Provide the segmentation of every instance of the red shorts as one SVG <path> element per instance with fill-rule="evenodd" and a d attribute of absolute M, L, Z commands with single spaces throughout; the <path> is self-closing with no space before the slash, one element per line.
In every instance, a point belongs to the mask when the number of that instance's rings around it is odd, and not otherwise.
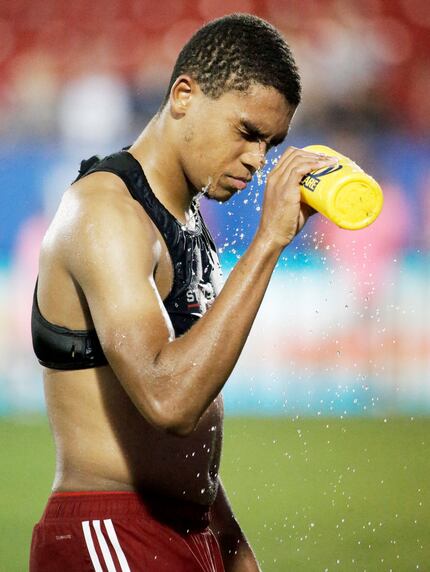
<path fill-rule="evenodd" d="M 41 520 L 34 528 L 30 556 L 30 572 L 224 572 L 221 554 L 216 538 L 209 527 L 209 512 L 187 505 L 178 506 L 174 503 L 160 502 L 144 502 L 138 494 L 129 492 L 54 493 L 50 498 Z"/>

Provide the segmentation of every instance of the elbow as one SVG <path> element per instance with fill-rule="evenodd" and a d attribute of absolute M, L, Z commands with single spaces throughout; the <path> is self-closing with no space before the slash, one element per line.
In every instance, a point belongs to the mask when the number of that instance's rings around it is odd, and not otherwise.
<path fill-rule="evenodd" d="M 182 437 L 186 437 L 194 431 L 200 418 L 199 414 L 194 411 L 195 408 L 187 397 L 169 390 L 168 385 L 163 379 L 159 384 L 157 378 L 154 374 L 151 384 L 151 375 L 144 378 L 137 370 L 133 370 L 122 377 L 119 366 L 114 371 L 128 394 L 135 407 L 151 426 L 163 432 Z"/>
<path fill-rule="evenodd" d="M 166 433 L 180 437 L 188 437 L 195 429 L 199 420 L 187 412 L 179 410 L 180 409 L 167 404 L 157 403 L 152 409 L 151 414 L 147 416 L 148 421 L 156 428 Z"/>
<path fill-rule="evenodd" d="M 193 433 L 197 424 L 192 423 L 188 423 L 172 423 L 169 427 L 165 429 L 167 433 L 180 437 L 187 437 Z"/>
<path fill-rule="evenodd" d="M 174 418 L 169 418 L 158 424 L 158 427 L 163 431 L 169 434 L 180 437 L 187 437 L 193 433 L 196 427 L 196 425 L 198 424 L 186 419 Z"/>

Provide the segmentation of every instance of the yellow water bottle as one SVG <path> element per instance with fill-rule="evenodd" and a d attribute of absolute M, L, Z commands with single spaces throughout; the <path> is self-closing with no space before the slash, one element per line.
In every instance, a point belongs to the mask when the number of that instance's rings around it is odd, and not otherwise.
<path fill-rule="evenodd" d="M 322 153 L 329 156 L 338 157 L 339 164 L 313 171 L 303 178 L 300 185 L 302 201 L 309 205 L 343 229 L 356 230 L 366 227 L 372 223 L 380 213 L 383 205 L 383 193 L 378 183 L 349 158 L 323 145 L 311 145 L 303 148 L 314 153 Z"/>

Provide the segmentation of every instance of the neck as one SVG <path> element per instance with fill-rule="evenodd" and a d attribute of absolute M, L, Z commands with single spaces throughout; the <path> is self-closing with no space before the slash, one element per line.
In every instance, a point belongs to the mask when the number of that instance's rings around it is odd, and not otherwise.
<path fill-rule="evenodd" d="M 154 117 L 131 147 L 129 151 L 141 164 L 153 192 L 163 205 L 180 221 L 186 224 L 189 219 L 191 203 L 195 194 L 184 174 L 176 148 L 176 141 L 167 120 L 168 111 L 163 110 L 160 114 Z"/>

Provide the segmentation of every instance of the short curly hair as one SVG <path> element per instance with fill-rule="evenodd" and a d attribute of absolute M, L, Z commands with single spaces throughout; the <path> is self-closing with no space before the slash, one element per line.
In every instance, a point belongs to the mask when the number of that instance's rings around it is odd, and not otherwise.
<path fill-rule="evenodd" d="M 265 20 L 250 14 L 232 14 L 212 21 L 198 30 L 183 48 L 178 56 L 162 106 L 167 103 L 173 84 L 181 74 L 188 74 L 196 81 L 204 94 L 216 100 L 225 92 L 232 90 L 245 91 L 253 84 L 259 84 L 277 89 L 286 99 L 289 104 L 297 107 L 301 98 L 301 85 L 299 72 L 290 48 L 278 30 Z"/>

